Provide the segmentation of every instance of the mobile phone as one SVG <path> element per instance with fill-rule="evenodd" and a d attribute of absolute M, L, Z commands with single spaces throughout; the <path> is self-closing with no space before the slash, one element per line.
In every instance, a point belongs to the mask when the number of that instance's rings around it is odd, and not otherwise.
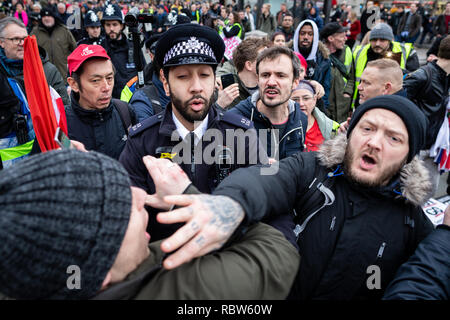
<path fill-rule="evenodd" d="M 54 139 L 59 146 L 63 149 L 73 148 L 70 140 L 65 133 L 61 130 L 60 131 L 60 127 L 57 127 Z"/>
<path fill-rule="evenodd" d="M 234 83 L 235 83 L 234 77 L 233 74 L 229 73 L 231 74 L 226 74 L 221 76 L 222 88 L 224 89 Z"/>

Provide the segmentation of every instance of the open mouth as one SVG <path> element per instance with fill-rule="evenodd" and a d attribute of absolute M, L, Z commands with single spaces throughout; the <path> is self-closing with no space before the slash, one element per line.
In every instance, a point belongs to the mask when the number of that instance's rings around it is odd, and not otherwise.
<path fill-rule="evenodd" d="M 202 110 L 205 104 L 205 101 L 202 99 L 194 99 L 190 101 L 190 105 L 191 107 L 194 111 L 198 111 Z"/>
<path fill-rule="evenodd" d="M 271 98 L 272 98 L 278 95 L 279 93 L 280 92 L 276 89 L 266 89 L 265 91 L 265 95 Z"/>
<path fill-rule="evenodd" d="M 376 166 L 377 162 L 376 158 L 367 154 L 364 154 L 361 159 L 361 167 L 366 170 L 368 170 Z"/>

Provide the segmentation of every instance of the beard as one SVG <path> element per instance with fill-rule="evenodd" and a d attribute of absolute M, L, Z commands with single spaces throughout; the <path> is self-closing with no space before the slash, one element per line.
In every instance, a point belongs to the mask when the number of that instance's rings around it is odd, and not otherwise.
<path fill-rule="evenodd" d="M 372 178 L 358 176 L 358 174 L 352 170 L 352 163 L 354 163 L 355 157 L 355 151 L 351 147 L 350 139 L 347 145 L 343 163 L 344 167 L 344 171 L 346 175 L 349 179 L 355 183 L 360 186 L 369 188 L 380 187 L 388 184 L 391 179 L 396 175 L 397 175 L 406 162 L 407 156 L 399 163 L 395 163 L 384 169 L 378 177 Z"/>
<path fill-rule="evenodd" d="M 183 101 L 178 97 L 174 94 L 169 85 L 169 89 L 172 105 L 181 115 L 183 118 L 192 123 L 196 121 L 203 121 L 208 113 L 211 107 L 214 102 L 214 92 L 208 99 L 200 95 L 195 95 L 187 101 Z M 190 110 L 189 103 L 195 99 L 200 99 L 204 101 L 205 106 L 202 110 L 197 112 Z"/>
<path fill-rule="evenodd" d="M 267 87 L 262 93 L 262 95 L 260 92 L 260 98 L 264 105 L 269 108 L 275 108 L 285 103 L 290 99 L 290 95 L 286 97 L 284 97 L 281 95 L 281 91 L 277 89 L 271 87 Z M 265 91 L 270 89 L 278 91 L 280 96 L 278 101 L 273 101 L 265 97 L 264 92 Z"/>

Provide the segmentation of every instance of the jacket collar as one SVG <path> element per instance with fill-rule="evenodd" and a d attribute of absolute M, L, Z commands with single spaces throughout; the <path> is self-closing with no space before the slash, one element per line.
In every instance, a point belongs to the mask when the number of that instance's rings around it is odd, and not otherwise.
<path fill-rule="evenodd" d="M 402 197 L 408 202 L 416 206 L 424 204 L 432 195 L 432 184 L 430 176 L 425 166 L 423 161 L 416 156 L 413 160 L 402 167 L 398 176 L 392 179 L 388 185 L 384 187 L 372 190 L 384 195 L 389 194 L 392 196 Z M 318 154 L 319 163 L 328 168 L 334 167 L 343 163 L 347 144 L 347 138 L 346 134 L 339 134 L 333 139 L 326 140 L 320 148 Z"/>
<path fill-rule="evenodd" d="M 74 112 L 77 116 L 86 121 L 93 121 L 98 120 L 102 121 L 107 119 L 112 115 L 113 107 L 112 98 L 110 103 L 107 108 L 96 110 L 87 110 L 83 108 L 79 105 L 79 102 L 74 96 L 72 91 L 71 96 L 71 105 Z"/>

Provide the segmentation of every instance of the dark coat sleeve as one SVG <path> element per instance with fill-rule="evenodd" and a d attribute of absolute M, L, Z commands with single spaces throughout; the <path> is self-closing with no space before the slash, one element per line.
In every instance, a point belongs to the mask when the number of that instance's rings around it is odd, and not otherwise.
<path fill-rule="evenodd" d="M 450 296 L 450 229 L 448 226 L 439 226 L 436 230 L 431 233 L 427 238 L 420 243 L 417 249 L 407 262 L 400 267 L 394 279 L 387 288 L 383 298 L 385 300 L 417 300 L 421 299 L 430 300 L 448 300 Z"/>
<path fill-rule="evenodd" d="M 239 34 L 240 28 L 237 26 L 233 26 L 228 32 L 225 27 L 224 29 L 223 27 L 223 32 L 225 36 L 225 37 L 230 38 L 234 36 L 237 36 Z"/>
<path fill-rule="evenodd" d="M 240 203 L 246 213 L 246 217 L 243 223 L 249 225 L 261 220 L 264 216 L 278 216 L 292 211 L 296 199 L 302 192 L 307 182 L 311 180 L 314 173 L 315 153 L 297 153 L 292 156 L 284 159 L 271 166 L 254 166 L 247 168 L 236 170 L 217 187 L 213 194 L 228 196 Z"/>

